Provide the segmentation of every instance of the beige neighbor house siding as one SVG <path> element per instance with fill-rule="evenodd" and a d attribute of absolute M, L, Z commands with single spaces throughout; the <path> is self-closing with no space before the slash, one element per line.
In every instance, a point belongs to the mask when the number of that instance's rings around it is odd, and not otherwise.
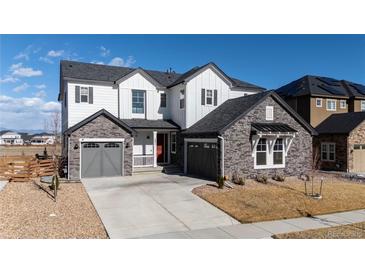
<path fill-rule="evenodd" d="M 311 97 L 310 102 L 310 113 L 311 111 L 310 118 L 310 124 L 314 127 L 318 126 L 318 125 L 326 119 L 333 114 L 343 113 L 347 113 L 348 111 L 348 100 L 346 99 L 326 98 L 317 97 Z M 336 111 L 331 111 L 327 110 L 327 99 L 331 100 L 335 100 L 336 102 Z M 318 98 L 318 99 L 322 98 L 322 106 L 317 108 L 316 103 L 316 99 Z M 341 108 L 340 105 L 340 100 L 346 100 L 346 108 Z"/>
<path fill-rule="evenodd" d="M 352 172 L 354 167 L 353 156 L 353 146 L 356 144 L 365 144 L 365 121 L 363 121 L 358 127 L 351 132 L 348 138 L 348 164 L 349 172 Z"/>

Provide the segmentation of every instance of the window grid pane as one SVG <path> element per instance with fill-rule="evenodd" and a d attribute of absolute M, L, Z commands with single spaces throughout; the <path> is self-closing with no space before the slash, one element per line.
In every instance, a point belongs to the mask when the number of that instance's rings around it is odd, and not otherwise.
<path fill-rule="evenodd" d="M 132 112 L 135 113 L 144 113 L 144 91 L 133 91 L 132 94 Z"/>

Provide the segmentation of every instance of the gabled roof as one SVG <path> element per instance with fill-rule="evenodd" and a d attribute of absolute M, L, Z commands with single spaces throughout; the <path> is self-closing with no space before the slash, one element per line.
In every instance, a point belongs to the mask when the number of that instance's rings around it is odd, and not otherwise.
<path fill-rule="evenodd" d="M 161 88 L 171 87 L 184 82 L 197 73 L 210 66 L 215 69 L 225 78 L 229 81 L 232 87 L 252 89 L 258 91 L 262 91 L 266 89 L 237 79 L 229 77 L 217 66 L 213 62 L 200 67 L 196 67 L 182 74 L 174 72 L 165 72 L 153 70 L 148 70 L 141 68 L 133 68 L 96 64 L 62 60 L 60 63 L 60 79 L 69 79 L 104 82 L 112 84 L 134 72 L 143 72 L 153 80 L 155 85 Z M 62 80 L 60 84 L 62 93 L 62 89 Z M 61 94 L 60 92 L 59 99 L 61 99 Z"/>
<path fill-rule="evenodd" d="M 137 119 L 121 119 L 121 121 L 128 125 L 130 128 L 137 129 L 178 129 L 180 128 L 177 124 L 170 120 L 157 120 Z"/>
<path fill-rule="evenodd" d="M 337 114 L 333 114 L 316 127 L 316 131 L 320 134 L 348 134 L 353 130 L 361 123 L 365 120 L 365 112 L 351 112 L 349 113 Z"/>
<path fill-rule="evenodd" d="M 116 124 L 125 129 L 125 130 L 133 135 L 136 133 L 136 132 L 125 123 L 121 120 L 116 117 L 109 112 L 104 109 L 102 109 L 97 112 L 69 128 L 65 131 L 65 134 L 70 134 L 76 130 L 87 124 L 92 121 L 98 117 L 102 115 L 104 116 Z"/>
<path fill-rule="evenodd" d="M 358 84 L 352 83 L 348 81 L 344 80 L 338 80 L 333 78 L 307 75 L 303 77 L 292 82 L 275 90 L 280 96 L 285 97 L 294 97 L 306 95 L 325 97 L 332 97 L 347 98 L 355 96 L 365 98 L 365 86 Z"/>
<path fill-rule="evenodd" d="M 316 135 L 315 130 L 301 117 L 274 92 L 268 91 L 269 92 L 264 92 L 228 100 L 183 132 L 186 134 L 193 134 L 206 133 L 221 134 L 233 124 L 237 121 L 242 118 L 253 109 L 268 97 L 270 96 L 286 110 L 290 114 L 309 132 L 313 135 Z"/>

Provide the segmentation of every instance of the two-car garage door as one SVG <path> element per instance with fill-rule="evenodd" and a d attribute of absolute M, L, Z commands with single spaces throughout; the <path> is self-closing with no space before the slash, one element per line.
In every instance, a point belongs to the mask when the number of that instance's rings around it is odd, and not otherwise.
<path fill-rule="evenodd" d="M 216 180 L 218 172 L 218 155 L 218 149 L 216 143 L 202 142 L 187 142 L 187 173 L 192 175 L 196 175 L 214 180 Z"/>
<path fill-rule="evenodd" d="M 123 175 L 123 143 L 119 142 L 86 142 L 81 144 L 81 178 L 94 177 L 120 176 Z"/>

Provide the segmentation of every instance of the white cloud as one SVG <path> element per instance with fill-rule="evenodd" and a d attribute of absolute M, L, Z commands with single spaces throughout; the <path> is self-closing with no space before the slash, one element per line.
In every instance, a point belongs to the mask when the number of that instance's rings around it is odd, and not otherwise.
<path fill-rule="evenodd" d="M 135 63 L 137 61 L 132 57 L 134 56 L 129 56 L 126 61 L 122 58 L 120 57 L 116 57 L 112 59 L 109 63 L 109 65 L 116 66 L 120 66 L 129 67 Z"/>
<path fill-rule="evenodd" d="M 40 47 L 35 48 L 34 45 L 28 45 L 24 50 L 20 52 L 15 56 L 14 55 L 14 59 L 18 60 L 23 59 L 28 61 L 29 60 L 31 55 L 34 54 L 38 53 L 41 49 Z"/>
<path fill-rule="evenodd" d="M 34 86 L 38 89 L 45 89 L 46 87 L 46 85 L 45 84 L 39 84 L 41 85 L 36 85 Z"/>
<path fill-rule="evenodd" d="M 100 49 L 100 55 L 103 57 L 109 56 L 110 54 L 110 50 L 108 49 L 103 46 L 101 46 Z"/>
<path fill-rule="evenodd" d="M 13 91 L 18 93 L 19 92 L 25 91 L 25 90 L 29 88 L 29 85 L 26 83 L 24 83 L 20 85 L 14 88 L 13 87 Z"/>
<path fill-rule="evenodd" d="M 93 61 L 90 63 L 97 64 L 104 64 L 104 62 L 102 61 Z"/>
<path fill-rule="evenodd" d="M 50 58 L 41 56 L 39 59 L 39 60 L 49 64 L 53 64 L 54 63 Z"/>
<path fill-rule="evenodd" d="M 41 98 L 33 97 L 28 97 L 16 98 L 4 95 L 0 95 L 0 108 L 1 126 L 7 128 L 11 128 L 18 129 L 22 128 L 27 129 L 42 129 L 44 119 L 48 119 L 52 113 L 60 111 L 60 103 L 52 101 L 47 102 Z"/>
<path fill-rule="evenodd" d="M 45 98 L 46 96 L 46 92 L 43 90 L 39 90 L 39 91 L 35 93 L 35 96 L 38 98 Z"/>
<path fill-rule="evenodd" d="M 11 65 L 10 70 L 11 71 L 13 76 L 24 77 L 28 77 L 39 76 L 43 75 L 42 71 L 40 70 L 34 70 L 33 68 L 29 67 L 23 67 L 23 64 L 21 63 L 17 63 L 19 64 L 15 64 Z"/>
<path fill-rule="evenodd" d="M 47 56 L 52 57 L 59 57 L 63 55 L 64 51 L 65 50 L 60 50 L 54 51 L 56 50 L 50 50 L 47 55 Z"/>
<path fill-rule="evenodd" d="M 22 59 L 29 60 L 29 54 L 23 53 L 25 52 L 21 52 L 17 54 L 14 58 L 14 59 L 19 60 L 17 59 Z"/>
<path fill-rule="evenodd" d="M 19 79 L 16 78 L 8 75 L 4 76 L 4 78 L 0 78 L 0 83 L 14 83 L 18 81 Z"/>

